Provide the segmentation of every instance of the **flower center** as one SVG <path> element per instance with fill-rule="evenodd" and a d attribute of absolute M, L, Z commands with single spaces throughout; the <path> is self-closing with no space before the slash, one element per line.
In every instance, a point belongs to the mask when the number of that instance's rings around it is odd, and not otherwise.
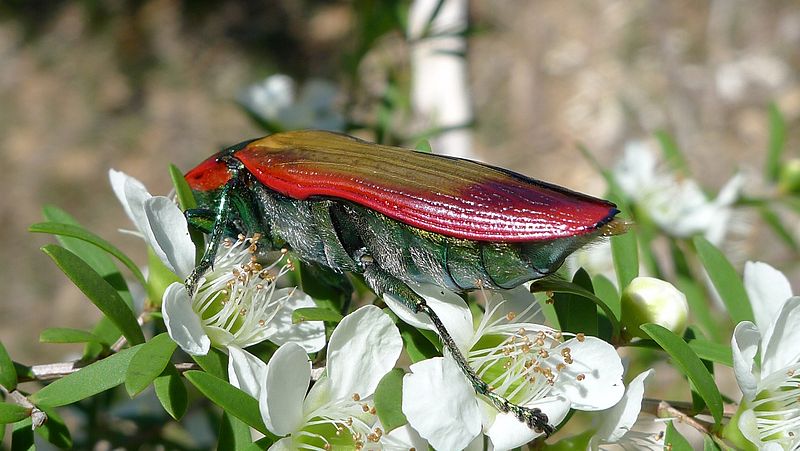
<path fill-rule="evenodd" d="M 260 234 L 249 237 L 241 236 L 235 241 L 228 239 L 224 240 L 214 264 L 214 269 L 203 279 L 191 305 L 201 318 L 204 327 L 215 327 L 226 331 L 234 336 L 235 341 L 245 343 L 260 332 L 278 312 L 289 296 L 274 297 L 277 279 L 292 270 L 292 266 L 284 254 L 267 267 L 258 262 L 256 256 Z"/>
<path fill-rule="evenodd" d="M 352 399 L 345 399 L 333 400 L 310 414 L 311 418 L 299 432 L 293 435 L 295 443 L 300 449 L 323 450 L 362 450 L 369 444 L 379 442 L 384 432 L 379 428 L 372 428 L 370 425 L 375 423 L 376 408 L 368 402 L 362 400 L 358 394 L 353 394 Z"/>
<path fill-rule="evenodd" d="M 765 378 L 762 382 L 762 386 L 767 387 L 759 393 L 752 403 L 752 408 L 756 417 L 756 422 L 760 437 L 764 441 L 775 441 L 789 445 L 788 449 L 796 449 L 800 444 L 800 391 L 800 363 L 796 363 Z"/>

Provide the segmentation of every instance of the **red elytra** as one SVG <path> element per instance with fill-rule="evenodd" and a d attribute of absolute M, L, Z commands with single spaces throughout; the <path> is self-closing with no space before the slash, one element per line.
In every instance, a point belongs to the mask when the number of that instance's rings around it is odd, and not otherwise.
<path fill-rule="evenodd" d="M 319 131 L 297 131 L 274 134 L 252 142 L 232 153 L 256 179 L 265 186 L 286 196 L 302 200 L 315 196 L 343 199 L 365 206 L 396 220 L 423 230 L 466 240 L 501 242 L 531 242 L 594 233 L 610 222 L 618 212 L 614 204 L 502 169 L 476 162 L 369 143 L 344 135 Z M 185 175 L 190 187 L 195 190 L 204 191 L 219 188 L 231 178 L 225 163 L 216 162 L 216 156 L 205 161 Z"/>

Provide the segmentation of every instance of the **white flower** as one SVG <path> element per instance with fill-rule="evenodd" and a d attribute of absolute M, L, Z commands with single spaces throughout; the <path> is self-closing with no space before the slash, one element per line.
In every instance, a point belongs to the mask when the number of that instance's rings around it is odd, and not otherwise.
<path fill-rule="evenodd" d="M 761 449 L 790 450 L 800 450 L 800 346 L 800 297 L 792 295 L 791 287 L 783 274 L 765 263 L 746 262 L 744 280 L 755 318 L 755 324 L 746 320 L 736 326 L 731 342 L 736 379 L 743 395 L 739 413 L 738 427 L 746 438 Z"/>
<path fill-rule="evenodd" d="M 528 321 L 537 321 L 538 307 L 530 293 L 522 287 L 499 294 L 491 292 L 486 301 L 486 312 L 475 327 L 467 304 L 457 295 L 432 286 L 420 286 L 415 289 L 439 316 L 474 371 L 492 387 L 493 392 L 519 405 L 541 409 L 548 417 L 550 424 L 558 425 L 571 408 L 581 410 L 599 410 L 609 408 L 618 402 L 624 391 L 622 380 L 623 368 L 619 357 L 612 346 L 597 338 L 580 336 L 563 342 L 559 331 Z M 414 428 L 437 449 L 463 449 L 483 431 L 490 439 L 495 450 L 506 450 L 520 446 L 542 434 L 529 428 L 509 413 L 501 413 L 475 392 L 452 357 L 447 354 L 410 365 L 411 373 L 405 376 L 403 390 L 403 411 Z M 401 319 L 414 326 L 434 330 L 426 316 L 413 314 L 391 296 L 384 296 L 384 300 Z"/>
<path fill-rule="evenodd" d="M 304 350 L 293 343 L 282 345 L 266 365 L 246 351 L 236 350 L 231 352 L 229 371 L 232 383 L 258 399 L 263 421 L 272 433 L 284 437 L 272 446 L 270 450 L 297 449 L 329 449 L 325 446 L 355 449 L 378 444 L 383 434 L 382 430 L 376 426 L 377 417 L 371 398 L 381 378 L 393 368 L 402 349 L 402 340 L 398 330 L 389 317 L 376 307 L 369 304 L 344 317 L 331 336 L 328 347 L 326 372 L 307 393 L 311 375 L 311 365 Z"/>
<path fill-rule="evenodd" d="M 225 239 L 216 256 L 213 268 L 199 280 L 197 292 L 190 298 L 182 282 L 176 282 L 167 287 L 163 297 L 162 310 L 164 321 L 171 338 L 187 353 L 195 355 L 206 355 L 212 345 L 224 349 L 231 346 L 246 347 L 268 339 L 279 345 L 293 340 L 311 353 L 320 349 L 325 345 L 324 324 L 319 321 L 304 322 L 293 326 L 291 319 L 292 313 L 296 308 L 316 306 L 310 297 L 296 289 L 276 289 L 275 281 L 289 270 L 283 255 L 267 267 L 262 267 L 253 256 L 258 237 L 242 237 L 237 241 Z M 110 174 L 112 186 L 126 211 L 145 240 L 168 268 L 182 281 L 194 270 L 195 248 L 189 236 L 188 226 L 182 212 L 170 199 L 160 196 L 151 196 L 139 181 L 113 169 Z"/>
<path fill-rule="evenodd" d="M 241 104 L 255 115 L 268 122 L 286 130 L 297 129 L 317 129 L 335 131 L 343 131 L 345 123 L 344 117 L 337 109 L 335 104 L 339 93 L 335 85 L 323 80 L 313 79 L 307 82 L 303 87 L 298 98 L 295 82 L 289 76 L 282 74 L 275 74 L 247 88 L 240 97 Z"/>
<path fill-rule="evenodd" d="M 644 393 L 644 382 L 654 370 L 647 370 L 635 377 L 628 386 L 625 393 L 619 403 L 607 411 L 601 412 L 598 415 L 601 420 L 597 431 L 590 441 L 590 449 L 594 450 L 629 449 L 658 451 L 663 449 L 664 433 L 665 427 L 664 423 L 657 422 L 653 416 L 640 416 L 641 406 Z"/>
<path fill-rule="evenodd" d="M 631 142 L 626 145 L 623 158 L 614 169 L 614 176 L 622 191 L 632 200 L 665 232 L 676 237 L 690 237 L 697 234 L 702 234 L 711 242 L 717 245 L 721 243 L 730 225 L 732 213 L 732 206 L 738 197 L 744 180 L 741 175 L 734 176 L 720 191 L 715 200 L 709 200 L 697 183 L 691 179 L 678 179 L 674 174 L 661 170 L 658 166 L 656 151 L 650 146 L 642 142 Z"/>

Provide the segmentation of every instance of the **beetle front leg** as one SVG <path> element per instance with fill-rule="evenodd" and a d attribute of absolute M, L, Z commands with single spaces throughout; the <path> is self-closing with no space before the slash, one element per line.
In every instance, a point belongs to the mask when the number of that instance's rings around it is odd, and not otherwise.
<path fill-rule="evenodd" d="M 214 213 L 213 228 L 209 239 L 201 259 L 191 273 L 186 279 L 184 283 L 190 296 L 194 294 L 200 279 L 209 269 L 212 269 L 217 250 L 224 236 L 229 214 L 229 199 L 236 183 L 235 177 L 225 185 L 222 189 L 216 209 Z"/>
<path fill-rule="evenodd" d="M 506 413 L 510 412 L 520 421 L 537 432 L 542 432 L 549 436 L 554 430 L 546 414 L 539 409 L 520 406 L 511 402 L 504 397 L 493 392 L 487 383 L 480 378 L 470 366 L 439 317 L 421 296 L 416 293 L 405 283 L 388 273 L 375 262 L 367 252 L 361 251 L 357 259 L 362 267 L 365 280 L 377 295 L 390 294 L 397 298 L 414 313 L 423 313 L 430 319 L 445 347 L 457 363 L 464 375 L 477 393 L 484 396 L 500 411 Z"/>

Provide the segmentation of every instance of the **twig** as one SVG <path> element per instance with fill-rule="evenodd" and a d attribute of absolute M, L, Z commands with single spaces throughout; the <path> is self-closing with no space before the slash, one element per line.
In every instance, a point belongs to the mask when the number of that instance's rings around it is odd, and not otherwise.
<path fill-rule="evenodd" d="M 34 377 L 20 375 L 19 382 L 27 382 L 36 381 L 41 382 L 53 380 L 61 378 L 78 371 L 91 362 L 84 362 L 79 361 L 75 362 L 61 362 L 48 364 L 36 365 L 29 367 L 29 371 Z M 187 371 L 200 369 L 199 365 L 192 363 L 176 363 L 175 366 L 179 373 L 183 373 Z"/>
<path fill-rule="evenodd" d="M 32 430 L 42 426 L 48 420 L 47 414 L 30 402 L 25 395 L 16 390 L 10 391 L 10 392 L 4 387 L 0 385 L 0 389 L 5 394 L 6 398 L 23 407 L 30 410 L 31 414 L 30 415 L 32 422 Z"/>
<path fill-rule="evenodd" d="M 110 348 L 113 353 L 119 352 L 127 343 L 127 337 L 121 336 Z M 140 327 L 144 325 L 144 324 L 149 318 L 151 312 L 149 309 L 145 309 L 142 313 L 139 314 L 137 318 L 137 322 Z"/>
<path fill-rule="evenodd" d="M 676 402 L 651 399 L 645 398 L 642 403 L 642 411 L 650 413 L 661 418 L 673 418 L 680 422 L 688 425 L 700 432 L 704 434 L 711 434 L 711 428 L 714 424 L 699 419 L 687 412 L 691 411 L 691 404 L 683 402 Z"/>

